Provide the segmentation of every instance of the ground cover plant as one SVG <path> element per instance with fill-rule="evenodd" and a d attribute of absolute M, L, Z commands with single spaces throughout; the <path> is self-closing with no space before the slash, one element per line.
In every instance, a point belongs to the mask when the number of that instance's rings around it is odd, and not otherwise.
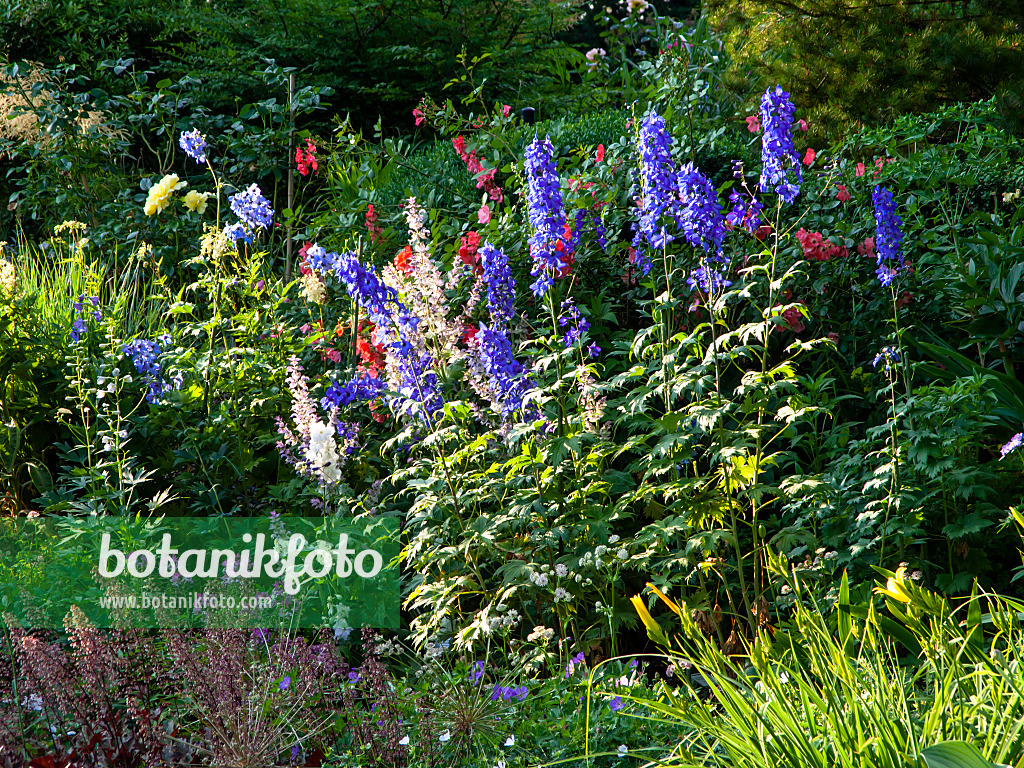
<path fill-rule="evenodd" d="M 174 83 L 113 54 L 100 68 L 123 80 L 120 91 L 85 91 L 72 70 L 5 62 L 11 219 L 0 254 L 0 502 L 5 518 L 60 519 L 69 533 L 49 554 L 66 558 L 95 518 L 268 518 L 284 532 L 295 516 L 397 521 L 403 608 L 398 632 L 351 625 L 339 611 L 322 627 L 101 629 L 73 610 L 62 629 L 25 625 L 5 603 L 0 683 L 0 758 L 9 766 L 277 765 L 400 766 L 826 765 L 1023 766 L 1019 675 L 1024 389 L 1020 383 L 1024 148 L 1005 123 L 1000 98 L 957 103 L 839 131 L 780 83 L 750 72 L 743 95 L 725 89 L 737 53 L 705 19 L 675 19 L 640 0 L 589 14 L 603 47 L 552 58 L 561 94 L 538 119 L 508 97 L 517 63 L 449 52 L 456 75 L 406 108 L 408 134 L 396 135 L 364 115 L 318 128 L 315 119 L 336 92 L 327 81 L 294 89 L 289 104 L 267 97 L 229 116 L 209 111 L 188 75 Z M 32 560 L 4 556 L 0 576 L 44 595 Z M 251 75 L 269 88 L 286 89 L 292 69 L 265 62 Z"/>

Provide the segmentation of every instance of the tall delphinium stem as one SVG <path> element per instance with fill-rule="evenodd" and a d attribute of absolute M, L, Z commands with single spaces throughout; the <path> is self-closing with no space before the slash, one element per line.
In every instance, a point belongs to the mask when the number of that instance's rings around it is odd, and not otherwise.
<path fill-rule="evenodd" d="M 634 120 L 637 130 L 636 143 L 639 154 L 639 176 L 641 191 L 637 211 L 639 219 L 634 226 L 635 235 L 632 244 L 636 253 L 636 264 L 645 277 L 653 267 L 649 251 L 661 251 L 665 292 L 663 302 L 655 295 L 652 319 L 658 324 L 663 383 L 665 387 L 663 397 L 666 414 L 671 411 L 670 379 L 665 364 L 665 356 L 671 333 L 671 311 L 665 312 L 664 304 L 672 305 L 671 267 L 667 247 L 676 237 L 668 232 L 668 222 L 672 221 L 674 231 L 679 225 L 679 201 L 677 172 L 671 156 L 673 141 L 666 128 L 664 119 L 651 110 L 641 121 Z"/>
<path fill-rule="evenodd" d="M 886 187 L 876 186 L 872 194 L 876 223 L 876 247 L 877 267 L 876 274 L 882 286 L 889 288 L 892 301 L 896 345 L 883 347 L 873 361 L 875 368 L 882 362 L 889 382 L 891 408 L 890 427 L 890 454 L 893 472 L 883 525 L 879 559 L 884 564 L 889 521 L 894 505 L 899 509 L 901 498 L 901 481 L 897 421 L 898 417 L 895 388 L 896 373 L 892 370 L 894 363 L 904 364 L 903 372 L 906 377 L 905 361 L 896 292 L 896 280 L 905 269 L 905 263 L 902 248 L 904 236 L 901 230 L 902 221 L 897 212 L 892 193 Z M 900 541 L 900 555 L 902 558 L 903 546 Z M 909 393 L 909 379 L 906 383 Z"/>
<path fill-rule="evenodd" d="M 561 192 L 561 183 L 555 160 L 555 150 L 549 138 L 536 138 L 527 148 L 524 154 L 524 164 L 527 186 L 527 210 L 532 232 L 529 242 L 530 255 L 533 261 L 531 276 L 536 278 L 530 288 L 537 300 L 547 296 L 552 327 L 552 338 L 558 338 L 558 315 L 552 290 L 555 279 L 565 267 L 564 255 L 570 247 L 566 233 L 566 215 Z M 560 352 L 556 358 L 557 379 L 556 386 L 556 398 L 559 410 L 558 437 L 565 436 L 565 407 L 562 390 L 562 364 Z"/>
<path fill-rule="evenodd" d="M 764 388 L 768 377 L 768 348 L 770 334 L 774 327 L 771 319 L 776 300 L 776 272 L 780 241 L 779 228 L 783 203 L 793 203 L 799 193 L 802 175 L 792 136 L 795 108 L 788 94 L 778 85 L 763 93 L 760 103 L 760 120 L 763 129 L 761 158 L 762 166 L 759 188 L 762 193 L 775 192 L 778 197 L 775 214 L 774 242 L 769 254 L 767 269 L 768 285 L 767 306 L 763 311 L 763 331 L 761 341 L 760 368 L 757 384 L 758 388 Z M 750 506 L 750 527 L 754 550 L 753 575 L 754 600 L 747 595 L 741 558 L 739 572 L 743 599 L 752 631 L 756 633 L 757 629 L 753 608 L 759 601 L 763 588 L 760 507 L 756 491 L 759 480 L 764 448 L 763 431 L 765 427 L 766 401 L 762 397 L 757 409 Z M 751 233 L 759 227 L 761 205 L 754 200 L 750 205 L 739 199 L 731 214 L 733 224 L 741 222 Z"/>
<path fill-rule="evenodd" d="M 754 575 L 754 605 L 758 602 L 763 590 L 762 565 L 762 555 L 763 549 L 760 543 L 760 509 L 756 496 L 751 494 L 751 524 L 752 536 L 755 546 Z M 775 222 L 773 229 L 774 242 L 770 254 L 768 273 L 768 300 L 767 305 L 769 314 L 775 306 L 775 280 L 779 243 L 779 230 L 782 206 L 781 197 L 776 207 Z M 759 479 L 764 447 L 762 433 L 765 426 L 765 417 L 766 409 L 764 399 L 758 406 L 754 461 L 753 480 L 752 485 L 756 487 Z M 761 361 L 761 368 L 759 386 L 764 386 L 768 375 L 768 338 L 774 327 L 770 326 L 766 329 L 762 340 Z M 752 630 L 754 628 L 751 614 Z"/>

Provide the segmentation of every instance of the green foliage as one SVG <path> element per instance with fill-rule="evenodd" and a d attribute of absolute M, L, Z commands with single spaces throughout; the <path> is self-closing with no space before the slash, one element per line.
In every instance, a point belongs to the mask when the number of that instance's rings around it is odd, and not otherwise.
<path fill-rule="evenodd" d="M 944 599 L 915 585 L 903 573 L 882 572 L 888 584 L 875 590 L 884 595 L 891 618 L 880 612 L 871 599 L 853 603 L 845 574 L 835 606 L 820 603 L 806 575 L 783 559 L 772 561 L 776 571 L 796 598 L 790 617 L 729 657 L 706 631 L 662 596 L 682 621 L 682 632 L 672 639 L 672 657 L 677 667 L 685 669 L 680 688 L 662 684 L 657 697 L 637 698 L 657 723 L 680 723 L 693 728 L 659 764 L 675 766 L 859 766 L 954 765 L 967 767 L 1017 764 L 1024 738 L 1020 695 L 1024 687 L 1018 656 L 1021 648 L 1020 603 L 1004 597 L 976 592 L 956 611 Z M 648 630 L 667 638 L 659 623 L 647 614 Z M 911 658 L 901 655 L 901 644 L 913 650 Z"/>
<path fill-rule="evenodd" d="M 835 140 L 853 126 L 885 124 L 900 115 L 929 112 L 939 106 L 998 96 L 1002 116 L 1019 130 L 1018 118 L 1024 92 L 1024 53 L 1021 49 L 1019 23 L 1023 7 L 1018 0 L 914 3 L 855 2 L 851 0 L 710 0 L 704 5 L 714 24 L 726 32 L 727 48 L 732 58 L 728 84 L 750 98 L 769 85 L 782 84 L 806 113 L 816 136 Z"/>

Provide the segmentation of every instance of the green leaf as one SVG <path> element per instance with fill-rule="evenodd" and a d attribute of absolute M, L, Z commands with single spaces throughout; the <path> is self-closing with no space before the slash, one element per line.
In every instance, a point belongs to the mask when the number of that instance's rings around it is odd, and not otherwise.
<path fill-rule="evenodd" d="M 981 752 L 974 745 L 961 741 L 948 741 L 925 748 L 921 754 L 929 768 L 999 768 L 1010 768 L 1001 764 L 996 764 L 986 760 Z"/>

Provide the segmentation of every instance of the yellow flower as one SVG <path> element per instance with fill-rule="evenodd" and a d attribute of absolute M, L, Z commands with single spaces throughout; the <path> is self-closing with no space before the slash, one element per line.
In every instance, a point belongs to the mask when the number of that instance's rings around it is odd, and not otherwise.
<path fill-rule="evenodd" d="M 888 578 L 885 588 L 877 587 L 876 592 L 903 603 L 909 603 L 911 598 L 906 588 L 905 581 L 906 568 L 900 566 L 893 577 Z"/>
<path fill-rule="evenodd" d="M 145 207 L 145 213 L 149 216 L 162 211 L 170 204 L 170 199 L 173 192 L 186 186 L 188 182 L 180 181 L 177 174 L 167 174 L 158 183 L 150 188 Z"/>
<path fill-rule="evenodd" d="M 182 201 L 188 210 L 199 214 L 203 214 L 207 208 L 207 200 L 213 194 L 208 192 L 199 193 L 194 190 L 190 190 L 184 197 Z"/>

